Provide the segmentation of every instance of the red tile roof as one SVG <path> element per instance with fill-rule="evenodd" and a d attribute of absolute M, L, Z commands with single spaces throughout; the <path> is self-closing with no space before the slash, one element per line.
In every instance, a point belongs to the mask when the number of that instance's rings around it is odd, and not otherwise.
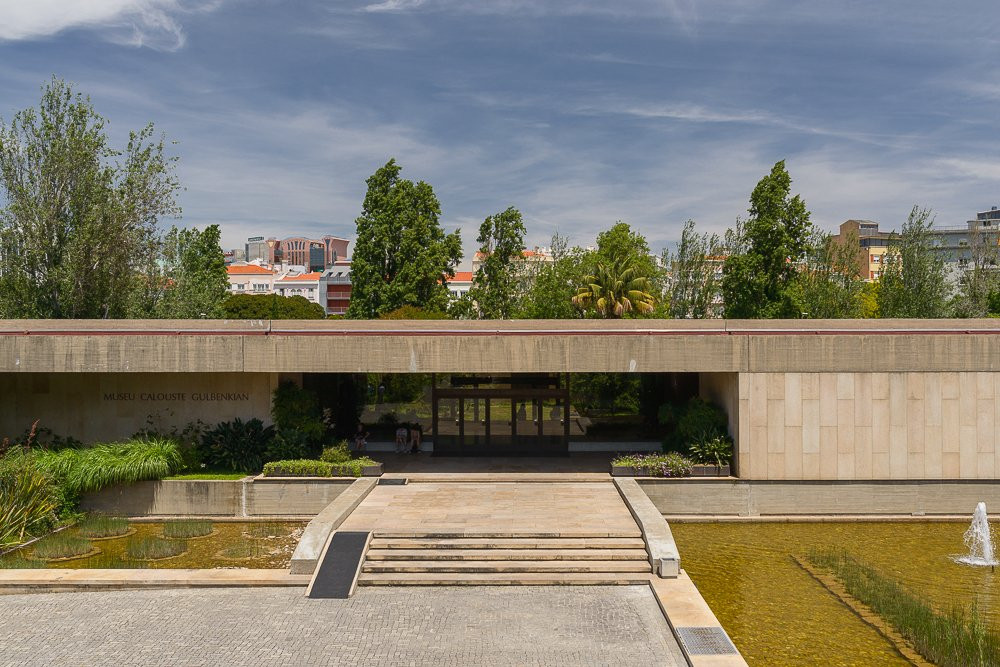
<path fill-rule="evenodd" d="M 255 265 L 240 265 L 236 266 L 232 265 L 227 267 L 227 273 L 230 275 L 273 275 L 274 272 L 268 269 Z"/>
<path fill-rule="evenodd" d="M 474 273 L 470 271 L 456 271 L 454 277 L 450 279 L 450 282 L 472 282 Z"/>

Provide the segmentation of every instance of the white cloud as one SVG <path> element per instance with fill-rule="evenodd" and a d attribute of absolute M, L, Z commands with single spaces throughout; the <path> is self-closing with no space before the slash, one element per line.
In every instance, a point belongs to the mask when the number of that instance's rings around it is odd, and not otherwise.
<path fill-rule="evenodd" d="M 26 40 L 48 37 L 69 29 L 81 28 L 99 30 L 108 41 L 125 45 L 163 50 L 176 50 L 184 45 L 185 37 L 178 16 L 186 13 L 209 11 L 219 6 L 220 0 L 0 0 L 0 40 Z"/>

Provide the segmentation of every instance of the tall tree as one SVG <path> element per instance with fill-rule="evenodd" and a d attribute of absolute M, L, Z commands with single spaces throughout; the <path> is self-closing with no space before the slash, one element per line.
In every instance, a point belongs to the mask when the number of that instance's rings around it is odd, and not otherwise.
<path fill-rule="evenodd" d="M 480 227 L 477 241 L 480 245 L 479 250 L 483 258 L 475 274 L 473 285 L 468 295 L 481 319 L 510 319 L 519 300 L 524 274 L 524 237 L 526 232 L 520 212 L 512 206 L 504 211 L 486 218 Z"/>
<path fill-rule="evenodd" d="M 835 242 L 829 234 L 817 230 L 812 235 L 802 269 L 796 275 L 790 289 L 793 301 L 801 317 L 812 319 L 832 319 L 859 318 L 864 316 L 862 293 L 864 283 L 861 278 L 857 257 L 858 239 L 853 233 L 847 235 L 842 242 Z"/>
<path fill-rule="evenodd" d="M 685 223 L 676 255 L 664 252 L 664 265 L 668 271 L 669 311 L 670 317 L 678 319 L 699 319 L 717 316 L 716 302 L 719 296 L 720 281 L 717 271 L 716 257 L 721 253 L 719 236 L 696 232 L 694 221 L 689 220 Z"/>
<path fill-rule="evenodd" d="M 165 236 L 162 249 L 163 281 L 162 296 L 156 304 L 153 312 L 160 318 L 217 318 L 223 315 L 223 302 L 227 299 L 229 283 L 220 242 L 220 229 L 218 225 L 209 225 L 202 232 L 195 228 L 172 228 Z"/>
<path fill-rule="evenodd" d="M 352 294 L 347 316 L 356 319 L 370 319 L 407 305 L 439 311 L 445 310 L 448 302 L 447 278 L 454 276 L 454 270 L 461 258 L 461 243 L 459 231 L 446 235 L 439 224 L 440 205 L 430 185 L 422 181 L 416 183 L 399 177 L 401 168 L 392 158 L 366 181 L 368 187 L 361 216 L 356 219 L 357 239 L 352 260 Z"/>
<path fill-rule="evenodd" d="M 575 319 L 581 317 L 581 311 L 573 305 L 572 299 L 577 292 L 577 286 L 583 283 L 590 264 L 590 254 L 578 247 L 570 247 L 567 238 L 555 233 L 552 238 L 550 246 L 552 261 L 527 264 L 527 286 L 516 311 L 516 317 L 523 319 Z"/>
<path fill-rule="evenodd" d="M 88 98 L 73 92 L 70 85 L 55 77 L 43 88 L 40 106 L 19 111 L 9 124 L 0 123 L 0 219 L 0 247 L 4 248 L 0 274 L 0 316 L 12 318 L 114 318 L 135 315 L 136 295 L 147 283 L 145 272 L 154 262 L 156 226 L 160 217 L 180 214 L 174 197 L 180 186 L 174 175 L 174 158 L 166 157 L 164 139 L 155 139 L 153 125 L 131 133 L 124 149 L 111 148 L 106 130 L 106 120 L 96 113 Z"/>
<path fill-rule="evenodd" d="M 934 251 L 932 239 L 933 217 L 931 211 L 914 206 L 902 227 L 900 235 L 891 237 L 889 248 L 883 259 L 883 268 L 878 280 L 877 301 L 879 316 L 885 318 L 946 318 L 949 289 L 945 274 L 943 259 Z"/>
<path fill-rule="evenodd" d="M 648 279 L 651 287 L 659 298 L 664 284 L 664 275 L 651 252 L 646 238 L 639 232 L 634 230 L 626 223 L 620 220 L 610 228 L 599 233 L 597 237 L 597 248 L 594 259 L 595 263 L 600 260 L 610 263 L 623 257 L 627 257 L 637 273 Z"/>
<path fill-rule="evenodd" d="M 977 224 L 970 228 L 970 238 L 968 244 L 969 255 L 965 269 L 958 281 L 958 291 L 953 300 L 954 315 L 958 317 L 985 317 L 991 312 L 990 297 L 1000 289 L 1000 236 L 997 231 L 984 229 Z"/>
<path fill-rule="evenodd" d="M 777 318 L 798 316 L 789 289 L 808 246 L 808 241 L 811 230 L 810 214 L 799 195 L 791 196 L 791 178 L 786 170 L 784 161 L 778 161 L 769 174 L 759 181 L 750 198 L 749 217 L 745 220 L 738 220 L 736 229 L 726 233 L 726 243 L 730 253 L 725 263 L 722 282 L 725 316 L 729 318 Z"/>

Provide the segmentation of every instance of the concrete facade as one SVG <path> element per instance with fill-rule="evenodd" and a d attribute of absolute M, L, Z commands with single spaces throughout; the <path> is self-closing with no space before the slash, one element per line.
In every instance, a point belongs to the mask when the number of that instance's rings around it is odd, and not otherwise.
<path fill-rule="evenodd" d="M 268 419 L 270 395 L 279 379 L 301 373 L 424 373 L 699 372 L 701 395 L 726 409 L 737 449 L 735 473 L 747 480 L 993 480 L 1000 474 L 1000 324 L 995 320 L 766 321 L 683 320 L 569 321 L 287 321 L 241 322 L 237 321 L 0 321 L 0 396 L 15 407 L 0 416 L 2 435 L 18 435 L 39 417 L 54 432 L 90 439 L 128 436 L 152 417 L 178 427 L 197 418 L 211 423 L 235 417 Z"/>

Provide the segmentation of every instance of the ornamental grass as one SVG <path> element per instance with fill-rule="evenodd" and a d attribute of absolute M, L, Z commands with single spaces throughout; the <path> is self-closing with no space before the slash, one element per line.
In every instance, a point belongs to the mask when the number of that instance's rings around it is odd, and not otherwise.
<path fill-rule="evenodd" d="M 262 557 L 269 553 L 267 547 L 256 540 L 243 538 L 230 545 L 222 551 L 220 555 L 225 558 L 232 559 L 245 559 Z"/>
<path fill-rule="evenodd" d="M 34 544 L 34 554 L 37 559 L 53 560 L 81 556 L 92 552 L 94 548 L 90 540 L 76 535 L 60 532 L 47 537 Z"/>
<path fill-rule="evenodd" d="M 126 555 L 129 559 L 138 560 L 154 560 L 167 558 L 183 554 L 187 549 L 187 545 L 184 541 L 153 536 L 131 537 L 126 546 Z"/>
<path fill-rule="evenodd" d="M 82 521 L 77 524 L 77 533 L 81 536 L 91 538 L 107 538 L 123 535 L 130 530 L 130 525 L 127 519 L 123 517 L 95 514 L 86 516 Z"/>
<path fill-rule="evenodd" d="M 88 447 L 68 448 L 56 451 L 50 450 L 36 450 L 31 453 L 38 468 L 55 478 L 70 493 L 79 493 L 98 490 L 111 485 L 163 478 L 182 466 L 181 455 L 175 442 L 164 439 L 135 439 L 119 443 L 100 444 Z"/>
<path fill-rule="evenodd" d="M 211 534 L 214 530 L 214 526 L 212 522 L 208 520 L 178 520 L 165 522 L 163 526 L 163 535 L 168 538 L 180 539 L 184 539 L 200 537 Z"/>
<path fill-rule="evenodd" d="M 263 523 L 253 523 L 243 533 L 251 538 L 262 539 L 282 537 L 288 534 L 288 528 L 279 523 L 267 522 Z"/>
<path fill-rule="evenodd" d="M 23 542 L 31 535 L 43 532 L 55 522 L 60 503 L 58 491 L 49 477 L 29 464 L 27 458 L 19 455 L 7 455 L 0 463 L 0 548 L 14 546 Z"/>

